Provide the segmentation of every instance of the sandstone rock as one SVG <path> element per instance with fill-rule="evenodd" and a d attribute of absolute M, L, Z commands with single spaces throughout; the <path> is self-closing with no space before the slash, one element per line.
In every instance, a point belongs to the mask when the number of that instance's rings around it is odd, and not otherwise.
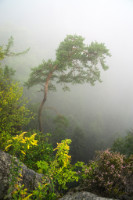
<path fill-rule="evenodd" d="M 12 156 L 7 153 L 4 152 L 0 150 L 0 200 L 2 200 L 7 193 L 7 192 L 9 185 L 10 170 L 11 164 L 11 160 Z M 32 170 L 27 168 L 23 163 L 22 166 L 22 175 L 21 184 L 24 184 L 25 186 L 29 191 L 35 189 L 35 188 L 38 184 L 38 182 L 41 182 L 41 179 L 43 175 L 37 173 Z M 15 159 L 17 164 L 18 163 L 19 163 L 18 159 Z"/>
<path fill-rule="evenodd" d="M 89 192 L 81 191 L 83 192 L 78 192 L 74 193 L 72 192 L 71 194 L 71 192 L 67 194 L 61 198 L 59 199 L 62 200 L 115 200 L 113 199 L 106 198 L 100 197 L 99 197 L 96 195 Z"/>

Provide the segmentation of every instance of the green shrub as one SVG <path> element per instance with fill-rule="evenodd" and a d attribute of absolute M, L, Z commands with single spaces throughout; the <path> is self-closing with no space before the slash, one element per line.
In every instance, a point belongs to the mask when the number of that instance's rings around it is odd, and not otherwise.
<path fill-rule="evenodd" d="M 90 190 L 94 191 L 98 193 L 103 196 L 112 197 L 117 197 L 125 193 L 125 182 L 124 173 L 125 167 L 124 156 L 119 153 L 110 152 L 109 150 L 105 150 L 107 151 L 99 152 L 97 154 L 96 161 L 93 161 L 89 163 L 88 167 L 84 170 L 85 176 L 84 184 L 86 184 Z"/>
<path fill-rule="evenodd" d="M 69 151 L 69 145 L 71 142 L 70 138 L 65 140 L 62 140 L 61 143 L 57 143 L 57 147 L 53 150 L 56 151 L 57 149 L 57 152 L 55 156 L 55 158 L 50 164 L 46 163 L 48 162 L 42 161 L 37 162 L 37 165 L 41 171 L 42 172 L 44 173 L 43 181 L 42 184 L 39 184 L 38 189 L 37 187 L 35 191 L 33 191 L 33 199 L 43 199 L 52 200 L 57 199 L 61 194 L 62 196 L 63 191 L 67 190 L 67 184 L 76 181 L 78 181 L 78 176 L 76 172 L 72 170 L 71 163 L 70 165 L 71 157 L 72 156 L 68 155 Z"/>
<path fill-rule="evenodd" d="M 13 136 L 14 136 L 20 133 L 22 129 L 23 125 L 28 124 L 32 116 L 31 115 L 30 111 L 26 108 L 26 102 L 22 97 L 23 88 L 17 83 L 13 83 L 13 81 L 11 84 L 7 84 L 3 90 L 0 86 L 0 148 L 3 149 L 4 149 L 6 145 L 6 141 L 10 139 L 12 135 Z M 0 83 L 1 85 L 1 81 Z"/>
<path fill-rule="evenodd" d="M 120 137 L 115 140 L 112 146 L 112 151 L 116 152 L 120 152 L 120 153 L 125 155 L 129 157 L 132 153 L 133 155 L 133 133 L 131 130 L 130 133 L 129 131 L 125 137 Z"/>
<path fill-rule="evenodd" d="M 39 170 L 41 170 L 40 172 L 45 174 L 42 180 L 42 181 L 34 191 L 31 191 L 31 193 L 27 193 L 27 191 L 24 185 L 21 186 L 18 184 L 21 179 L 21 174 L 20 172 L 21 168 L 21 164 L 17 169 L 15 165 L 15 161 L 13 158 L 12 162 L 11 173 L 10 171 L 11 179 L 9 189 L 9 194 L 7 195 L 12 195 L 12 199 L 42 199 L 53 200 L 60 196 L 64 190 L 67 190 L 67 184 L 76 181 L 78 181 L 78 176 L 76 172 L 72 170 L 71 163 L 70 165 L 71 157 L 69 154 L 68 156 L 69 150 L 69 145 L 71 142 L 70 138 L 65 140 L 61 140 L 63 141 L 61 143 L 57 143 L 57 147 L 53 151 L 57 151 L 55 157 L 53 161 L 46 162 L 41 160 L 36 163 Z M 7 141 L 7 145 L 5 149 L 7 150 L 11 149 L 12 153 L 14 156 L 19 155 L 21 156 L 19 156 L 22 161 L 25 160 L 26 156 L 29 152 L 29 150 L 33 150 L 33 146 L 38 146 L 39 144 L 37 140 L 35 139 L 36 135 L 36 134 L 31 135 L 27 136 L 28 133 L 24 132 L 16 136 L 12 136 L 12 138 L 11 139 Z"/>
<path fill-rule="evenodd" d="M 39 169 L 40 167 L 45 174 L 46 174 L 45 178 L 45 180 L 47 175 L 48 180 L 49 179 L 53 179 L 49 182 L 53 182 L 52 183 L 57 190 L 61 192 L 62 191 L 68 189 L 67 184 L 76 181 L 78 181 L 78 176 L 76 172 L 72 170 L 72 167 L 70 163 L 71 159 L 71 157 L 72 156 L 68 155 L 69 151 L 69 145 L 71 142 L 70 138 L 65 140 L 62 140 L 61 143 L 57 143 L 57 147 L 54 150 L 54 151 L 57 150 L 57 152 L 55 156 L 55 159 L 49 164 L 49 168 L 48 169 L 48 164 L 45 162 L 38 162 Z"/>
<path fill-rule="evenodd" d="M 53 148 L 51 144 L 49 142 L 50 134 L 44 134 L 36 131 L 36 130 L 33 132 L 36 132 L 36 140 L 38 141 L 38 145 L 36 146 L 32 146 L 32 148 L 30 148 L 27 152 L 23 161 L 26 165 L 28 167 L 31 169 L 35 170 L 36 171 L 38 170 L 37 161 L 44 161 L 48 163 L 49 164 L 54 158 L 53 152 Z M 33 134 L 32 132 L 28 132 L 27 134 L 29 137 Z"/>

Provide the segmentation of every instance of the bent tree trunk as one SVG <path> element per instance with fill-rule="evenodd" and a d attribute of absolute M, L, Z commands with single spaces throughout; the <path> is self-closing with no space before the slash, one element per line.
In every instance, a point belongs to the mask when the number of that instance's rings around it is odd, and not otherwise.
<path fill-rule="evenodd" d="M 51 78 L 53 74 L 57 67 L 56 65 L 53 70 L 48 74 L 44 87 L 44 96 L 42 101 L 39 107 L 38 116 L 39 130 L 41 133 L 42 131 L 42 112 L 45 101 L 46 102 L 48 90 L 48 86 Z"/>

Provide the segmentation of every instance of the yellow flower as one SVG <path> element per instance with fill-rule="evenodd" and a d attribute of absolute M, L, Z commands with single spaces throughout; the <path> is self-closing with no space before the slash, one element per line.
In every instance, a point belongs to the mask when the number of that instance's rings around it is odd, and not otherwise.
<path fill-rule="evenodd" d="M 27 154 L 22 150 L 21 149 L 21 154 L 22 152 L 25 156 Z"/>
<path fill-rule="evenodd" d="M 6 152 L 12 144 L 9 144 L 9 145 L 5 147 Z"/>
<path fill-rule="evenodd" d="M 30 194 L 26 197 L 22 199 L 25 200 L 29 200 L 29 198 L 33 195 L 31 194 Z"/>
<path fill-rule="evenodd" d="M 37 140 L 34 140 L 32 141 L 31 142 L 32 145 L 37 145 Z"/>
<path fill-rule="evenodd" d="M 26 143 L 25 139 L 22 139 L 21 143 Z"/>

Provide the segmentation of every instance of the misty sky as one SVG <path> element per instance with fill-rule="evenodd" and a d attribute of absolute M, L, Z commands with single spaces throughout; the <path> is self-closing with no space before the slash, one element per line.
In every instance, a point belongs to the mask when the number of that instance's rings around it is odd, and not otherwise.
<path fill-rule="evenodd" d="M 117 121 L 124 129 L 133 128 L 133 50 L 133 0 L 0 0 L 0 45 L 6 44 L 8 38 L 12 35 L 15 41 L 15 48 L 18 50 L 22 50 L 30 46 L 31 49 L 25 61 L 23 61 L 23 65 L 28 66 L 29 69 L 34 66 L 38 65 L 44 59 L 55 58 L 55 52 L 60 42 L 64 39 L 67 34 L 76 34 L 81 35 L 85 38 L 85 42 L 89 45 L 92 41 L 103 42 L 110 51 L 112 57 L 107 59 L 107 63 L 110 67 L 108 71 L 101 73 L 103 82 L 102 84 L 97 83 L 95 87 L 90 87 L 87 85 L 81 87 L 77 86 L 73 89 L 71 93 L 64 94 L 64 98 L 69 102 L 70 95 L 73 100 L 71 106 L 75 108 L 76 112 L 74 113 L 78 113 L 78 108 L 82 109 L 82 115 L 89 116 L 94 112 L 92 110 L 90 114 L 89 107 L 96 109 L 100 113 L 105 113 L 105 118 L 110 115 L 112 120 L 112 124 Z M 77 105 L 74 104 L 76 100 Z"/>

